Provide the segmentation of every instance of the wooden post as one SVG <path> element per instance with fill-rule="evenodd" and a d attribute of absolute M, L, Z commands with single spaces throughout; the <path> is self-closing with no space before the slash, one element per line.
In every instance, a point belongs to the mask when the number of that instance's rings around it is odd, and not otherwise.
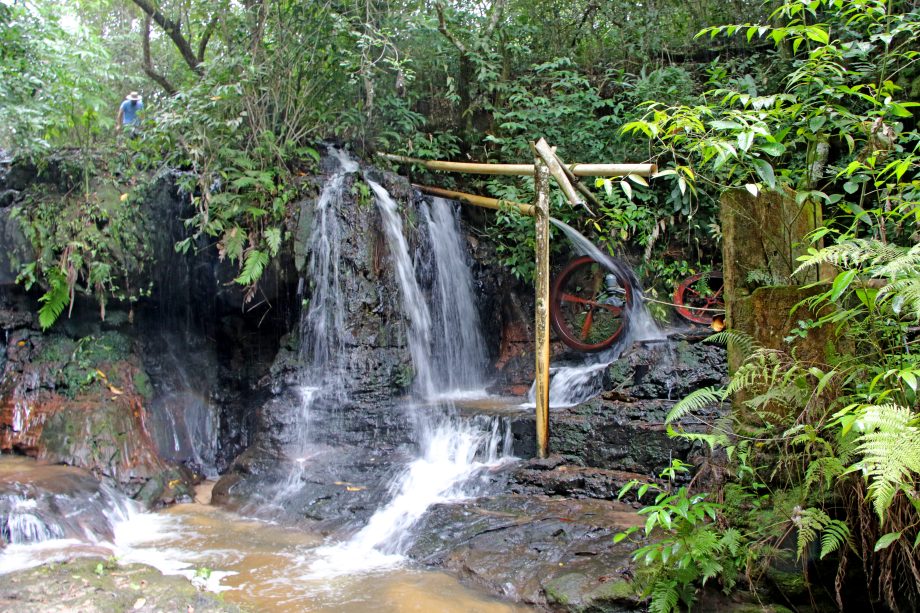
<path fill-rule="evenodd" d="M 537 453 L 539 458 L 545 458 L 548 454 L 549 422 L 549 375 L 550 355 L 549 332 L 550 284 L 550 261 L 549 228 L 550 224 L 549 203 L 549 172 L 547 167 L 538 156 L 535 160 L 534 182 L 536 195 L 535 210 L 535 240 L 536 244 L 535 299 L 535 387 Z"/>

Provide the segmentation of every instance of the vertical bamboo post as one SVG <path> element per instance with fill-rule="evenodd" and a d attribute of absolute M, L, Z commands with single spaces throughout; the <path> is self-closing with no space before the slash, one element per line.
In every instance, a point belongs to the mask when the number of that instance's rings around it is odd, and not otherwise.
<path fill-rule="evenodd" d="M 535 371 L 536 436 L 538 457 L 545 458 L 548 454 L 549 422 L 549 365 L 550 361 L 549 326 L 550 291 L 549 268 L 550 249 L 549 244 L 549 187 L 549 173 L 548 168 L 539 155 L 535 160 L 535 186 L 536 200 L 534 209 L 536 254 L 535 290 Z"/>

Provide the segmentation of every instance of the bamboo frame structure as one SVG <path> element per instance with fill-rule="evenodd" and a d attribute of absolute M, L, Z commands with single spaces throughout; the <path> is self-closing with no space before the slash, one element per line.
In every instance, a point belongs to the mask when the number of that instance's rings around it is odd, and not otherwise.
<path fill-rule="evenodd" d="M 422 165 L 430 170 L 476 174 L 514 176 L 533 176 L 535 165 L 531 164 L 490 164 L 428 160 L 392 154 L 377 152 L 378 156 L 397 163 Z M 591 164 L 577 163 L 567 165 L 568 170 L 576 176 L 603 177 L 626 176 L 632 174 L 647 177 L 657 173 L 657 164 Z"/>
<path fill-rule="evenodd" d="M 517 176 L 534 176 L 535 205 L 492 198 L 429 186 L 412 184 L 423 193 L 456 200 L 473 205 L 496 210 L 509 206 L 515 208 L 522 214 L 535 217 L 536 277 L 535 290 L 535 390 L 537 455 L 541 458 L 547 457 L 549 436 L 550 298 L 550 245 L 549 241 L 550 223 L 550 175 L 554 178 L 572 206 L 582 206 L 591 213 L 581 196 L 599 204 L 591 191 L 575 177 L 609 177 L 635 175 L 649 177 L 657 172 L 656 164 L 565 164 L 548 143 L 542 138 L 531 145 L 534 155 L 534 164 L 487 164 L 428 160 L 378 152 L 379 157 L 403 164 L 419 164 L 430 170 L 475 174 Z"/>

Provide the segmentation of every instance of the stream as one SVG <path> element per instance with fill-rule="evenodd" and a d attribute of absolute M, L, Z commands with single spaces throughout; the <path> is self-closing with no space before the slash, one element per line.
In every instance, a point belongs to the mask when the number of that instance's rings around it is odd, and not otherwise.
<path fill-rule="evenodd" d="M 430 611 L 500 613 L 532 610 L 526 607 L 504 603 L 477 593 L 446 573 L 421 570 L 397 564 L 378 571 L 355 573 L 318 573 L 315 564 L 326 541 L 320 533 L 239 515 L 207 504 L 213 481 L 198 487 L 195 503 L 179 504 L 154 513 L 132 511 L 127 518 L 114 522 L 114 539 L 91 543 L 70 539 L 51 539 L 28 545 L 11 544 L 0 550 L 0 576 L 49 562 L 84 556 L 105 559 L 112 556 L 121 564 L 138 563 L 154 567 L 166 575 L 182 575 L 204 590 L 221 593 L 223 600 L 259 611 L 292 611 L 327 612 L 346 611 L 399 612 Z M 1 456 L 0 477 L 16 475 L 23 481 L 55 468 L 38 465 L 33 460 L 15 456 Z M 210 569 L 209 577 L 203 580 L 201 569 Z"/>

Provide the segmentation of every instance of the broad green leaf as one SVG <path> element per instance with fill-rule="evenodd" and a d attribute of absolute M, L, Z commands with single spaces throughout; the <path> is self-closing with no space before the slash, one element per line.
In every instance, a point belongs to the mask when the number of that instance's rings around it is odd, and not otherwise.
<path fill-rule="evenodd" d="M 857 270 L 853 269 L 842 272 L 837 275 L 833 281 L 829 300 L 834 301 L 838 300 L 843 293 L 850 285 L 857 275 Z"/>
<path fill-rule="evenodd" d="M 758 158 L 751 161 L 752 162 L 758 175 L 769 188 L 774 189 L 776 183 L 773 168 L 769 163 L 764 160 Z"/>
<path fill-rule="evenodd" d="M 894 532 L 886 534 L 879 538 L 877 542 L 874 547 L 874 553 L 884 549 L 888 547 L 897 540 L 901 537 L 901 532 Z"/>
<path fill-rule="evenodd" d="M 753 144 L 754 140 L 754 133 L 750 131 L 744 131 L 739 133 L 737 138 L 739 147 L 742 151 L 748 151 Z"/>
<path fill-rule="evenodd" d="M 782 143 L 776 142 L 767 142 L 760 146 L 760 149 L 769 155 L 773 156 L 777 156 L 781 155 L 786 151 L 786 147 Z"/>

